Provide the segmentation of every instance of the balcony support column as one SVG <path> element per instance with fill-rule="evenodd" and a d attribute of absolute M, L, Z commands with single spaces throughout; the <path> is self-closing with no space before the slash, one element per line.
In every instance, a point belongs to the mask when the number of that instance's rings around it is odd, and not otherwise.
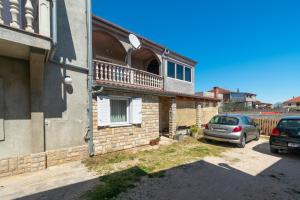
<path fill-rule="evenodd" d="M 51 12 L 50 4 L 49 0 L 39 0 L 39 19 L 38 17 L 39 23 L 39 34 L 44 36 L 49 37 L 51 36 L 50 25 L 51 20 L 50 19 L 50 10 Z"/>
<path fill-rule="evenodd" d="M 202 103 L 200 101 L 196 101 L 196 124 L 198 128 L 202 128 L 203 122 L 203 116 Z"/>
<path fill-rule="evenodd" d="M 169 116 L 169 136 L 170 138 L 174 138 L 175 134 L 176 134 L 177 124 L 176 120 L 177 108 L 176 97 L 170 99 Z"/>

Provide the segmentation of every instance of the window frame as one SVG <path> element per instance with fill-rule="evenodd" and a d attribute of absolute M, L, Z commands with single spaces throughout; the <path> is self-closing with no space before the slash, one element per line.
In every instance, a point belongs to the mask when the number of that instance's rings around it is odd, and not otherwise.
<path fill-rule="evenodd" d="M 170 78 L 176 79 L 176 72 L 177 64 L 176 63 L 171 61 L 167 61 L 167 77 Z M 172 63 L 174 66 L 174 77 L 169 76 L 169 63 Z"/>
<path fill-rule="evenodd" d="M 184 69 L 184 80 L 187 82 L 191 83 L 192 81 L 192 68 L 188 66 L 185 66 Z M 186 69 L 190 69 L 190 81 L 186 80 Z"/>
<path fill-rule="evenodd" d="M 185 81 L 185 66 L 180 64 L 176 64 L 176 79 L 178 80 Z M 179 66 L 182 67 L 182 79 L 178 78 L 178 68 Z"/>
<path fill-rule="evenodd" d="M 128 97 L 124 97 L 110 96 L 109 98 L 110 104 L 111 106 L 111 100 L 115 100 L 126 101 L 126 122 L 112 122 L 111 119 L 112 115 L 111 111 L 112 111 L 110 106 L 110 114 L 109 112 L 110 121 L 109 126 L 118 126 L 127 125 L 131 125 L 130 122 L 130 118 L 129 120 L 130 114 L 130 99 L 132 98 Z"/>
<path fill-rule="evenodd" d="M 193 67 L 187 65 L 183 63 L 173 60 L 167 59 L 166 62 L 166 77 L 172 79 L 179 81 L 181 81 L 191 84 L 193 83 Z M 169 63 L 173 63 L 175 68 L 175 72 L 174 77 L 170 77 L 169 74 L 169 68 L 168 70 Z M 178 79 L 177 76 L 177 66 L 179 65 L 183 67 L 183 79 Z M 190 70 L 191 80 L 189 81 L 186 80 L 185 72 L 186 68 L 189 68 Z"/>

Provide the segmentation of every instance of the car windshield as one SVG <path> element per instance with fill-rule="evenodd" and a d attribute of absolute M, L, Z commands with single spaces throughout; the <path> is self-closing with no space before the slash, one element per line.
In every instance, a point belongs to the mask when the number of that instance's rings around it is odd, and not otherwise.
<path fill-rule="evenodd" d="M 300 129 L 300 119 L 284 119 L 282 120 L 281 120 L 278 126 L 280 128 L 294 128 L 292 129 L 296 128 Z"/>
<path fill-rule="evenodd" d="M 215 124 L 230 125 L 238 125 L 239 123 L 239 119 L 235 117 L 223 116 L 215 116 L 210 122 L 211 124 Z"/>

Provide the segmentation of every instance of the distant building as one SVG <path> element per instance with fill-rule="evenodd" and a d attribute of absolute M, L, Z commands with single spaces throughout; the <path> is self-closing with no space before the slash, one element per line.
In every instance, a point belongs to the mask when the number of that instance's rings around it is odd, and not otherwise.
<path fill-rule="evenodd" d="M 283 104 L 283 107 L 289 109 L 300 109 L 300 96 L 296 97 L 294 97 L 291 99 L 287 101 L 286 100 Z"/>
<path fill-rule="evenodd" d="M 245 106 L 249 108 L 255 108 L 257 100 L 256 97 L 257 95 L 252 93 L 246 92 L 240 92 L 239 90 L 235 91 L 233 91 L 226 89 L 218 87 L 214 87 L 214 88 L 208 91 L 203 93 L 203 96 L 207 97 L 211 97 L 215 98 L 220 99 L 222 100 L 221 104 L 232 103 L 232 102 L 237 103 L 245 103 Z"/>
<path fill-rule="evenodd" d="M 261 102 L 262 101 L 256 101 L 255 104 L 255 108 L 258 109 L 272 109 L 273 108 L 273 104 Z"/>

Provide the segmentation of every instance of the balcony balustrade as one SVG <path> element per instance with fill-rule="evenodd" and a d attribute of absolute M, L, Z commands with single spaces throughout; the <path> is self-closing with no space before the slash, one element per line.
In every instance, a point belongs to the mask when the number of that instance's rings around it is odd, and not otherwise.
<path fill-rule="evenodd" d="M 97 60 L 94 60 L 95 74 L 95 80 L 101 82 L 112 83 L 124 85 L 130 85 L 140 87 L 147 89 L 155 89 L 162 90 L 163 88 L 163 77 L 161 77 L 161 76 L 144 71 L 115 64 L 111 63 L 109 63 Z"/>

